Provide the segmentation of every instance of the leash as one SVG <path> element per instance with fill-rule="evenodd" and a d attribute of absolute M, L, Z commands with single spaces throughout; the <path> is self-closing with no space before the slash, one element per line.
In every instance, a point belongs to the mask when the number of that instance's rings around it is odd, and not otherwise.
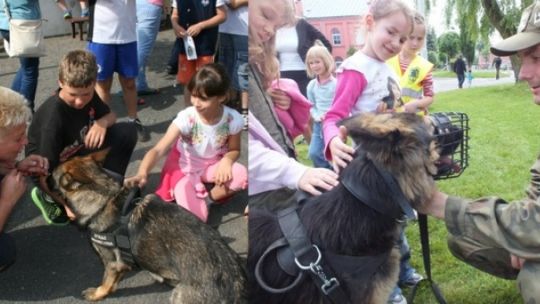
<path fill-rule="evenodd" d="M 406 302 L 413 304 L 414 299 L 419 286 L 422 281 L 428 281 L 430 285 L 431 289 L 437 300 L 439 304 L 445 304 L 447 303 L 443 295 L 438 286 L 434 281 L 432 277 L 431 271 L 430 250 L 428 228 L 428 222 L 427 215 L 423 214 L 418 214 L 418 219 L 420 234 L 422 251 L 424 268 L 427 278 L 421 281 L 413 287 L 410 295 Z"/>
<path fill-rule="evenodd" d="M 140 188 L 136 187 L 131 188 L 122 206 L 120 218 L 116 224 L 104 232 L 100 232 L 90 231 L 90 237 L 91 241 L 99 245 L 110 248 L 117 248 L 119 249 L 122 260 L 132 265 L 137 265 L 131 249 L 128 227 L 129 221 L 134 208 L 141 199 Z M 106 232 L 111 231 L 113 232 Z"/>

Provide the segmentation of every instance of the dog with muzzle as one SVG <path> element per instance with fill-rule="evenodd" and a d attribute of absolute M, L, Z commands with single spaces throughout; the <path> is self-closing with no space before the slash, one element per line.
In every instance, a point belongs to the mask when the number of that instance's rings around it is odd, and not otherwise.
<path fill-rule="evenodd" d="M 104 150 L 86 156 L 73 158 L 61 164 L 54 170 L 50 183 L 52 189 L 64 199 L 66 205 L 75 215 L 77 224 L 90 230 L 92 243 L 105 267 L 105 273 L 100 286 L 83 291 L 84 298 L 93 301 L 102 299 L 114 291 L 124 274 L 136 266 L 148 271 L 159 281 L 174 286 L 170 303 L 204 304 L 209 303 L 247 303 L 247 284 L 245 272 L 237 255 L 223 240 L 218 232 L 178 205 L 162 202 L 154 195 L 147 195 L 133 206 L 132 201 L 133 191 L 124 187 L 101 168 L 108 150 Z"/>
<path fill-rule="evenodd" d="M 345 126 L 357 149 L 353 159 L 341 172 L 339 185 L 317 197 L 298 196 L 297 205 L 275 213 L 270 210 L 250 208 L 248 269 L 250 286 L 250 302 L 255 303 L 352 303 L 377 304 L 386 302 L 398 279 L 400 254 L 395 246 L 399 233 L 399 226 L 405 214 L 411 214 L 413 209 L 428 200 L 435 186 L 433 175 L 437 173 L 438 148 L 430 127 L 418 115 L 405 113 L 371 114 L 366 113 L 343 120 L 340 124 Z"/>

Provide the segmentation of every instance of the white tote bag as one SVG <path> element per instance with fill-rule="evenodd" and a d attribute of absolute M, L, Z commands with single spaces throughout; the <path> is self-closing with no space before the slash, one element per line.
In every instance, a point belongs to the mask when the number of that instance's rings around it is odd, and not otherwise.
<path fill-rule="evenodd" d="M 9 42 L 4 38 L 4 47 L 7 54 L 11 57 L 38 57 L 45 56 L 46 52 L 43 31 L 43 20 L 41 19 L 32 20 L 12 19 L 6 0 L 4 0 L 5 10 L 9 20 Z"/>

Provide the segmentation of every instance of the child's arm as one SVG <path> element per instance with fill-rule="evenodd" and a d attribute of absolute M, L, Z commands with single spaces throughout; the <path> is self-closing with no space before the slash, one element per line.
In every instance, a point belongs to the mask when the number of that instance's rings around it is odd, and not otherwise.
<path fill-rule="evenodd" d="M 240 154 L 241 138 L 241 133 L 229 135 L 228 142 L 228 152 L 224 154 L 223 158 L 220 160 L 215 172 L 214 181 L 217 185 L 221 185 L 231 180 L 232 178 L 232 167 L 235 161 L 239 158 Z"/>
<path fill-rule="evenodd" d="M 136 175 L 125 179 L 124 184 L 129 187 L 137 186 L 142 187 L 147 183 L 148 174 L 152 169 L 157 161 L 165 155 L 173 144 L 180 136 L 180 131 L 177 126 L 172 123 L 167 130 L 164 136 L 159 140 L 157 144 L 148 151 L 145 155 L 139 167 Z"/>
<path fill-rule="evenodd" d="M 404 111 L 411 113 L 415 113 L 419 110 L 428 110 L 428 108 L 434 101 L 433 81 L 432 72 L 430 71 L 422 81 L 423 93 L 422 98 L 410 101 L 404 105 Z"/>
<path fill-rule="evenodd" d="M 110 112 L 94 122 L 90 128 L 84 139 L 86 147 L 92 149 L 100 148 L 104 142 L 105 136 L 106 136 L 107 128 L 113 125 L 116 121 L 116 116 L 114 112 Z"/>
<path fill-rule="evenodd" d="M 200 32 L 207 28 L 211 28 L 217 26 L 225 21 L 227 16 L 226 8 L 223 6 L 221 6 L 216 8 L 216 15 L 209 19 L 200 22 L 190 26 L 187 30 L 188 35 L 193 37 L 197 36 Z"/>
<path fill-rule="evenodd" d="M 248 4 L 248 0 L 230 0 L 228 4 L 227 4 L 229 8 L 233 9 L 237 9 L 239 7 L 243 6 L 247 6 Z"/>
<path fill-rule="evenodd" d="M 179 18 L 178 13 L 178 9 L 175 7 L 173 7 L 171 15 L 171 23 L 176 36 L 180 38 L 182 38 L 186 37 L 186 31 L 183 27 L 179 25 L 178 20 Z"/>
<path fill-rule="evenodd" d="M 326 114 L 323 123 L 323 135 L 325 143 L 325 154 L 326 158 L 333 161 L 335 170 L 339 171 L 339 167 L 343 168 L 352 158 L 354 152 L 353 148 L 345 144 L 345 139 L 336 124 L 341 120 L 349 116 L 358 98 L 362 93 L 367 84 L 367 82 L 362 74 L 357 71 L 346 70 L 338 75 L 338 79 L 335 96 L 332 106 Z"/>

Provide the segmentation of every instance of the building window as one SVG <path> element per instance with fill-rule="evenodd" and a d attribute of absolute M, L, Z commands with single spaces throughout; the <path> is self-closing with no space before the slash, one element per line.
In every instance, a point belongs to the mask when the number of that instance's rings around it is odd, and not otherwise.
<path fill-rule="evenodd" d="M 338 29 L 335 28 L 331 30 L 332 36 L 332 40 L 334 45 L 340 45 L 342 44 L 341 39 L 341 34 Z"/>

